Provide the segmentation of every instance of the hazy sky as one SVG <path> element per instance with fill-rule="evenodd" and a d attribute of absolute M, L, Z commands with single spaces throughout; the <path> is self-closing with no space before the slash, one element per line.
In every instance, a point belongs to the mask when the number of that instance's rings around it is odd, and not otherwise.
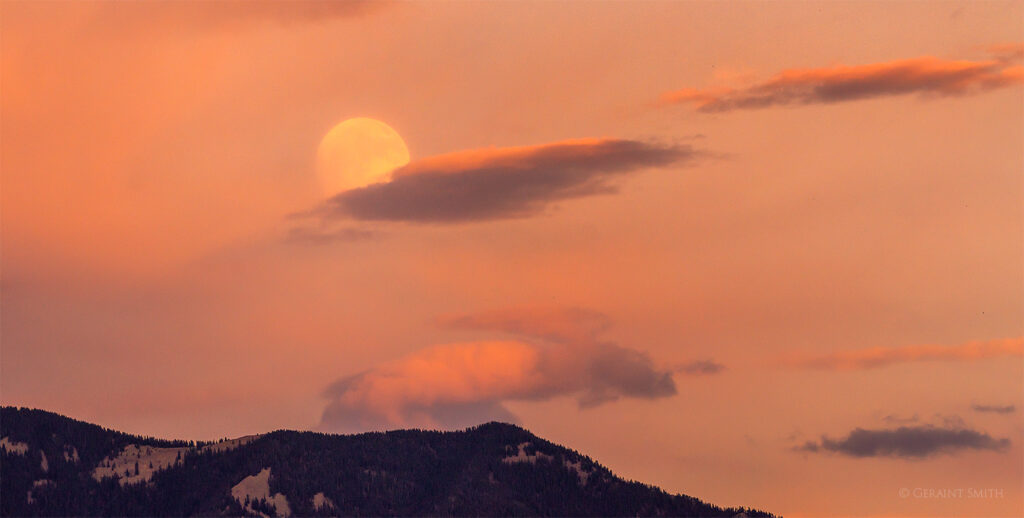
<path fill-rule="evenodd" d="M 621 475 L 725 505 L 747 505 L 790 516 L 1016 516 L 1024 509 L 1024 2 L 436 2 L 418 3 L 8 2 L 0 4 L 2 257 L 0 398 L 4 404 L 39 407 L 130 432 L 173 438 L 215 438 L 285 428 L 346 432 L 393 427 L 460 427 L 491 419 L 510 420 L 593 457 Z M 337 192 L 326 191 L 316 155 L 321 140 L 339 121 L 369 116 L 393 127 L 412 159 L 383 183 Z"/>

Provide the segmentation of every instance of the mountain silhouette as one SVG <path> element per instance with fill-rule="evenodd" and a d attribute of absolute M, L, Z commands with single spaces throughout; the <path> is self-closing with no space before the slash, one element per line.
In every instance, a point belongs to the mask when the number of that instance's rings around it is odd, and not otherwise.
<path fill-rule="evenodd" d="M 407 430 L 349 435 L 283 431 L 214 442 L 170 441 L 127 434 L 40 410 L 0 407 L 0 512 L 4 516 L 622 516 L 770 517 L 774 515 L 746 508 L 720 508 L 689 496 L 669 494 L 655 487 L 622 479 L 584 455 L 540 438 L 517 426 L 494 422 L 455 432 Z"/>

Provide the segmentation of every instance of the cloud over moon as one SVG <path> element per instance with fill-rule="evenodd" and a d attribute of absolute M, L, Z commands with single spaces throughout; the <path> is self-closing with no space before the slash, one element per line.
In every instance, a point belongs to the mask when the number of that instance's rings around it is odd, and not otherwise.
<path fill-rule="evenodd" d="M 899 347 L 877 347 L 851 351 L 837 352 L 819 356 L 801 357 L 790 359 L 789 363 L 799 367 L 830 370 L 858 370 L 874 368 L 900 363 L 927 361 L 970 361 L 1001 357 L 1024 357 L 1024 337 L 985 341 L 974 341 L 962 344 L 949 346 L 939 345 L 915 345 Z"/>
<path fill-rule="evenodd" d="M 575 397 L 580 408 L 594 407 L 622 398 L 657 399 L 676 395 L 675 374 L 711 374 L 722 370 L 715 362 L 696 362 L 677 369 L 657 366 L 647 353 L 597 339 L 610 325 L 610 319 L 601 313 L 581 308 L 513 308 L 479 313 L 441 317 L 437 322 L 443 327 L 456 330 L 512 335 L 513 339 L 488 340 L 433 346 L 335 382 L 324 393 L 329 400 L 320 426 L 327 430 L 352 432 L 410 427 L 435 428 L 459 428 L 490 420 L 515 421 L 515 417 L 504 406 L 504 402 L 544 400 L 564 396 Z"/>
<path fill-rule="evenodd" d="M 687 145 L 659 145 L 631 140 L 609 139 L 578 139 L 531 146 L 475 149 L 445 154 L 414 161 L 394 171 L 391 181 L 345 191 L 333 197 L 305 215 L 318 217 L 325 222 L 351 220 L 446 224 L 528 217 L 540 214 L 555 201 L 616 192 L 615 178 L 650 168 L 691 161 L 700 154 Z"/>
<path fill-rule="evenodd" d="M 796 448 L 797 451 L 816 453 L 821 452 L 835 453 L 855 458 L 884 457 L 919 459 L 942 453 L 953 453 L 966 450 L 979 450 L 1002 451 L 1009 447 L 1010 441 L 1005 438 L 994 438 L 986 433 L 966 428 L 941 428 L 929 426 L 902 426 L 897 428 L 872 430 L 857 428 L 841 439 L 833 439 L 823 436 L 820 441 L 810 441 Z"/>
<path fill-rule="evenodd" d="M 976 61 L 943 59 L 929 56 L 881 63 L 809 69 L 792 69 L 783 71 L 771 79 L 742 88 L 714 88 L 700 89 L 688 88 L 663 94 L 660 99 L 667 104 L 690 104 L 701 112 L 721 112 L 789 105 L 826 104 L 899 95 L 916 94 L 943 96 L 956 96 L 973 94 L 1024 83 L 1024 66 L 1012 63 L 1015 47 L 998 53 L 996 59 Z"/>

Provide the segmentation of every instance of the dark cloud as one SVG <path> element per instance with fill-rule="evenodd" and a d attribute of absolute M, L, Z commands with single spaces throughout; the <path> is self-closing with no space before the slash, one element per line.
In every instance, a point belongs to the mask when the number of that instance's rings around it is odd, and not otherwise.
<path fill-rule="evenodd" d="M 795 449 L 799 451 L 808 452 L 829 452 L 857 458 L 876 457 L 889 457 L 913 459 L 919 459 L 942 453 L 953 453 L 966 450 L 981 450 L 1002 451 L 1009 447 L 1010 441 L 1005 438 L 996 439 L 986 433 L 966 428 L 941 428 L 929 426 L 904 426 L 893 429 L 871 430 L 857 428 L 841 439 L 833 439 L 823 436 L 820 441 L 809 441 Z"/>
<path fill-rule="evenodd" d="M 326 221 L 347 220 L 382 221 L 446 224 L 528 217 L 538 215 L 554 202 L 568 199 L 617 192 L 612 179 L 643 169 L 690 161 L 699 153 L 684 145 L 658 145 L 630 140 L 586 139 L 565 141 L 535 146 L 470 150 L 415 161 L 393 172 L 393 180 L 342 192 L 307 214 Z"/>
<path fill-rule="evenodd" d="M 976 404 L 971 407 L 976 412 L 992 413 L 1007 414 L 1015 412 L 1016 408 L 1015 405 L 1007 405 L 1003 406 L 993 405 L 982 405 Z"/>
<path fill-rule="evenodd" d="M 996 59 L 978 61 L 948 60 L 932 57 L 924 57 L 881 63 L 812 69 L 798 69 L 786 70 L 769 80 L 743 88 L 685 89 L 664 94 L 661 99 L 668 104 L 689 103 L 704 112 L 721 112 L 744 109 L 753 109 L 784 105 L 824 104 L 908 94 L 923 94 L 943 96 L 953 96 L 973 94 L 1024 83 L 1024 67 L 1008 62 L 1018 51 L 1018 46 L 1004 46 Z"/>
<path fill-rule="evenodd" d="M 579 401 L 581 407 L 592 407 L 623 397 L 654 399 L 675 395 L 677 390 L 671 371 L 656 368 L 648 355 L 643 352 L 608 343 L 582 348 L 575 348 L 577 353 L 581 352 L 590 355 L 586 371 L 586 388 Z"/>

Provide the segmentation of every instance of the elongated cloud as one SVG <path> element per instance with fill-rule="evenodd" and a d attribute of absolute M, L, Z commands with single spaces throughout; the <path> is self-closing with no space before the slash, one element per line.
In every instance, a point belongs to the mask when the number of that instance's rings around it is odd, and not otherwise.
<path fill-rule="evenodd" d="M 326 245 L 343 242 L 362 241 L 374 239 L 379 235 L 376 232 L 364 229 L 348 227 L 333 229 L 327 229 L 312 227 L 294 227 L 289 230 L 287 237 L 287 242 L 294 243 L 312 245 Z"/>
<path fill-rule="evenodd" d="M 577 395 L 580 406 L 593 406 L 623 397 L 654 399 L 675 395 L 676 388 L 669 371 L 656 369 L 648 356 L 640 352 L 608 344 L 580 345 L 537 345 L 514 341 L 492 341 L 434 346 L 364 372 L 335 382 L 324 393 L 331 400 L 324 412 L 321 425 L 326 429 L 346 432 L 410 427 L 431 428 L 456 428 L 494 419 L 509 421 L 515 418 L 501 405 L 503 401 L 540 400 L 562 395 Z"/>
<path fill-rule="evenodd" d="M 940 428 L 928 426 L 904 426 L 893 429 L 872 430 L 857 428 L 841 439 L 832 439 L 823 436 L 820 441 L 809 441 L 795 450 L 806 452 L 829 452 L 857 458 L 878 457 L 892 457 L 914 459 L 919 459 L 942 453 L 953 453 L 965 450 L 979 450 L 1002 451 L 1009 447 L 1010 441 L 1005 438 L 994 438 L 987 433 L 965 428 Z"/>
<path fill-rule="evenodd" d="M 688 103 L 703 112 L 719 112 L 787 105 L 825 104 L 909 94 L 952 96 L 975 94 L 1009 86 L 1024 83 L 1024 66 L 1007 61 L 1015 56 L 1015 47 L 1006 46 L 996 59 L 977 61 L 943 59 L 929 56 L 881 63 L 848 66 L 842 65 L 827 68 L 786 70 L 766 81 L 743 88 L 684 89 L 663 94 L 661 100 L 668 104 Z"/>
<path fill-rule="evenodd" d="M 551 203 L 568 199 L 617 192 L 612 179 L 645 169 L 690 161 L 698 155 L 691 147 L 679 145 L 659 145 L 629 140 L 605 139 L 578 139 L 533 146 L 477 149 L 446 154 L 415 161 L 393 172 L 391 181 L 342 192 L 308 214 L 326 221 L 341 220 L 392 221 L 443 224 L 530 217 L 542 213 Z"/>
<path fill-rule="evenodd" d="M 990 413 L 1007 414 L 1015 412 L 1016 408 L 1015 405 L 1007 405 L 1003 406 L 997 405 L 986 405 L 974 404 L 971 409 L 977 412 Z"/>
<path fill-rule="evenodd" d="M 668 397 L 678 393 L 673 377 L 677 374 L 713 374 L 722 370 L 723 366 L 711 361 L 692 362 L 676 368 L 658 367 L 646 353 L 598 339 L 612 324 L 605 314 L 582 308 L 553 308 L 519 307 L 438 318 L 436 323 L 449 330 L 510 334 L 514 339 L 492 340 L 434 346 L 336 382 L 324 392 L 330 401 L 323 414 L 322 427 L 331 430 L 352 431 L 406 427 L 459 428 L 489 420 L 515 421 L 515 417 L 503 407 L 504 402 L 541 400 L 562 396 L 574 396 L 581 408 L 593 407 L 622 398 L 653 399 Z"/>
<path fill-rule="evenodd" d="M 1024 337 L 984 341 L 974 341 L 958 345 L 947 346 L 941 345 L 915 345 L 900 347 L 877 347 L 853 351 L 839 352 L 820 356 L 791 359 L 790 363 L 800 367 L 835 370 L 852 370 L 876 368 L 898 363 L 929 361 L 970 361 L 1001 357 L 1024 357 Z"/>

